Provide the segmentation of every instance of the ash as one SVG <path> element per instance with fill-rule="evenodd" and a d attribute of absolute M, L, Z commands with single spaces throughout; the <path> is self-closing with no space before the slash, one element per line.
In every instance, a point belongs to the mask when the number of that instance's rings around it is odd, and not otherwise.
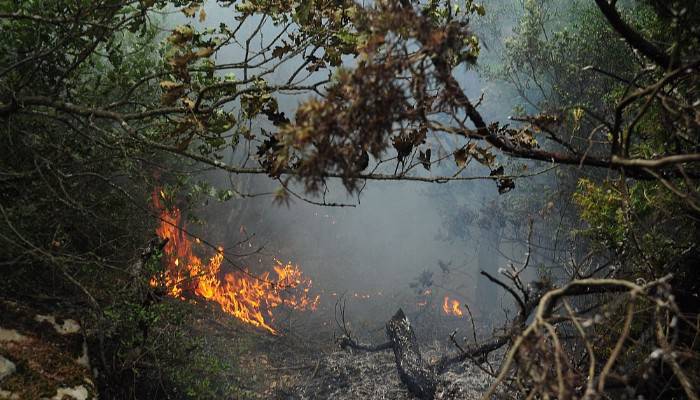
<path fill-rule="evenodd" d="M 393 353 L 389 351 L 371 353 L 365 352 L 352 352 L 339 350 L 321 357 L 308 373 L 305 382 L 303 377 L 298 381 L 302 383 L 289 389 L 284 393 L 277 392 L 277 399 L 289 399 L 310 400 L 318 399 L 383 400 L 416 399 L 400 382 Z M 479 399 L 483 393 L 487 391 L 493 381 L 493 377 L 488 372 L 489 366 L 482 363 L 483 370 L 472 362 L 468 361 L 462 364 L 454 366 L 444 374 L 440 375 L 441 381 L 434 399 Z M 436 343 L 429 347 L 425 347 L 423 356 L 432 361 L 449 351 L 455 351 Z"/>

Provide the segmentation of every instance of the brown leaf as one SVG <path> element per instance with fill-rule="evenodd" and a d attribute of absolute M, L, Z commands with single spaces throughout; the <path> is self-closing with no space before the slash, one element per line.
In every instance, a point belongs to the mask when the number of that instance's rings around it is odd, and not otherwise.
<path fill-rule="evenodd" d="M 431 33 L 430 41 L 429 42 L 431 46 L 435 46 L 436 47 L 442 44 L 446 38 L 447 36 L 447 32 L 443 30 L 437 30 Z"/>
<path fill-rule="evenodd" d="M 286 44 L 283 46 L 277 46 L 273 49 L 272 54 L 272 56 L 281 59 L 284 55 L 292 50 L 292 47 L 288 44 L 284 43 Z"/>
<path fill-rule="evenodd" d="M 191 52 L 188 52 L 183 54 L 177 54 L 173 56 L 168 60 L 168 64 L 175 68 L 181 68 L 187 65 L 195 56 L 195 54 Z"/>
<path fill-rule="evenodd" d="M 284 205 L 288 207 L 289 207 L 291 199 L 288 192 L 287 191 L 284 187 L 281 186 L 276 189 L 275 190 L 273 196 L 273 202 L 277 205 Z"/>
<path fill-rule="evenodd" d="M 206 12 L 205 11 L 204 7 L 202 7 L 199 14 L 199 22 L 201 23 L 205 21 L 207 16 Z"/>
<path fill-rule="evenodd" d="M 515 188 L 515 185 L 513 180 L 509 178 L 500 178 L 496 181 L 499 194 L 503 194 L 508 192 Z"/>
<path fill-rule="evenodd" d="M 486 166 L 491 167 L 495 160 L 495 156 L 487 149 L 482 148 L 475 146 L 470 147 L 469 151 L 472 156 L 480 163 Z"/>
<path fill-rule="evenodd" d="M 195 103 L 193 100 L 188 98 L 184 98 L 182 101 L 185 106 L 190 110 L 194 108 L 195 104 Z"/>
<path fill-rule="evenodd" d="M 184 15 L 188 17 L 194 17 L 194 16 L 199 8 L 199 5 L 193 3 L 188 6 L 184 8 L 181 10 Z"/>
<path fill-rule="evenodd" d="M 185 84 L 166 80 L 160 82 L 160 86 L 162 89 L 167 91 L 182 87 Z"/>
<path fill-rule="evenodd" d="M 400 136 L 394 137 L 393 142 L 393 146 L 397 152 L 397 157 L 398 161 L 402 163 L 405 157 L 409 156 L 413 148 L 413 142 L 412 138 L 402 135 Z"/>
<path fill-rule="evenodd" d="M 190 82 L 190 75 L 187 67 L 189 62 L 196 57 L 194 53 L 188 51 L 183 54 L 177 54 L 173 56 L 168 60 L 168 64 L 172 66 L 173 72 L 177 77 L 186 82 Z"/>
<path fill-rule="evenodd" d="M 427 129 L 423 127 L 421 129 L 415 130 L 411 132 L 411 140 L 414 146 L 417 146 L 426 142 L 427 133 Z"/>
<path fill-rule="evenodd" d="M 185 92 L 185 87 L 181 85 L 169 90 L 165 91 L 161 96 L 161 100 L 162 104 L 167 105 L 173 105 Z"/>
<path fill-rule="evenodd" d="M 419 157 L 418 155 L 419 160 L 424 168 L 429 171 L 430 171 L 431 167 L 430 158 L 431 160 L 431 150 L 429 147 L 425 152 L 421 151 L 419 153 Z"/>
<path fill-rule="evenodd" d="M 207 57 L 214 53 L 214 48 L 212 47 L 206 47 L 204 48 L 200 48 L 195 54 L 196 57 L 201 58 Z"/>
<path fill-rule="evenodd" d="M 172 32 L 172 34 L 168 37 L 168 41 L 177 46 L 181 45 L 186 42 L 190 41 L 194 36 L 194 32 L 193 28 L 187 25 L 182 25 L 184 26 L 179 26 L 175 28 Z"/>
<path fill-rule="evenodd" d="M 469 153 L 466 147 L 466 146 L 454 152 L 454 156 L 456 164 L 459 167 L 463 167 L 467 164 L 469 157 Z"/>
<path fill-rule="evenodd" d="M 510 130 L 509 133 L 512 139 L 518 146 L 530 149 L 538 147 L 538 143 L 534 136 L 534 132 L 527 129 L 521 129 L 519 130 Z"/>

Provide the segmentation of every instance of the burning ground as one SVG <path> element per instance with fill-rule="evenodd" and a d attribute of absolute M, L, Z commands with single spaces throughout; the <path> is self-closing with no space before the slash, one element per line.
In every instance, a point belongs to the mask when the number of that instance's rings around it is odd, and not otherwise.
<path fill-rule="evenodd" d="M 320 296 L 311 297 L 309 291 L 313 282 L 304 276 L 298 266 L 274 259 L 272 270 L 256 275 L 243 268 L 238 267 L 234 271 L 222 272 L 221 267 L 226 256 L 222 247 L 217 247 L 213 255 L 205 262 L 193 252 L 193 244 L 202 245 L 201 239 L 194 237 L 186 230 L 178 208 L 168 208 L 161 205 L 161 199 L 166 196 L 160 191 L 154 195 L 154 203 L 161 209 L 160 224 L 156 230 L 163 247 L 163 257 L 164 269 L 150 279 L 150 285 L 172 297 L 184 300 L 189 297 L 194 300 L 201 299 L 218 304 L 224 312 L 243 322 L 265 330 L 273 334 L 278 333 L 271 325 L 274 318 L 273 310 L 280 306 L 299 311 L 316 310 Z"/>
<path fill-rule="evenodd" d="M 231 379 L 245 398 L 312 399 L 408 399 L 414 397 L 401 381 L 396 368 L 397 360 L 391 352 L 365 352 L 339 345 L 339 330 L 348 336 L 350 327 L 355 322 L 369 340 L 381 341 L 384 336 L 375 319 L 346 319 L 345 312 L 348 300 L 366 311 L 370 301 L 381 303 L 385 298 L 384 292 L 371 293 L 357 292 L 340 294 L 313 287 L 312 279 L 304 274 L 299 265 L 274 259 L 269 270 L 255 273 L 232 262 L 226 255 L 223 247 L 210 245 L 189 232 L 178 208 L 165 206 L 165 193 L 158 191 L 153 195 L 154 203 L 160 210 L 160 223 L 156 231 L 162 250 L 162 269 L 151 277 L 149 284 L 152 290 L 174 301 L 189 302 L 193 307 L 192 335 L 207 338 L 213 348 L 235 365 L 234 370 L 246 372 L 232 374 Z M 412 300 L 402 299 L 414 304 L 409 315 L 419 321 L 418 331 L 424 326 L 443 326 L 443 331 L 419 335 L 425 346 L 422 357 L 433 365 L 444 355 L 456 349 L 446 342 L 448 327 L 466 323 L 460 301 L 449 295 L 436 297 L 431 289 L 419 289 Z M 491 385 L 493 370 L 481 360 L 483 366 L 465 364 L 448 369 L 437 382 L 435 399 L 466 399 L 477 398 Z M 335 323 L 329 323 L 331 305 L 334 301 L 333 318 Z"/>

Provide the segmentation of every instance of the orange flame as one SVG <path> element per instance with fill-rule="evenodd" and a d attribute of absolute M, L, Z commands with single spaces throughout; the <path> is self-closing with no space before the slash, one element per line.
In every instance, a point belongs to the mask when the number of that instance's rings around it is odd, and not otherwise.
<path fill-rule="evenodd" d="M 442 307 L 443 311 L 446 315 L 451 315 L 459 317 L 463 317 L 463 313 L 460 307 L 460 301 L 452 299 L 450 301 L 449 296 L 445 296 Z"/>
<path fill-rule="evenodd" d="M 155 192 L 153 201 L 161 210 L 161 223 L 155 231 L 162 240 L 169 240 L 164 248 L 165 271 L 150 280 L 151 286 L 163 286 L 169 296 L 182 299 L 187 295 L 195 295 L 219 304 L 223 311 L 246 323 L 265 329 L 274 335 L 278 332 L 270 325 L 274 320 L 272 310 L 277 307 L 283 305 L 296 310 L 316 310 L 320 296 L 310 297 L 311 280 L 302 276 L 302 272 L 298 266 L 276 260 L 273 266 L 274 278 L 269 271 L 257 277 L 245 271 L 221 272 L 221 265 L 224 259 L 224 250 L 220 246 L 214 255 L 205 263 L 193 253 L 192 242 L 181 226 L 181 214 L 179 209 L 168 210 L 162 207 Z M 165 197 L 161 190 L 160 197 Z"/>

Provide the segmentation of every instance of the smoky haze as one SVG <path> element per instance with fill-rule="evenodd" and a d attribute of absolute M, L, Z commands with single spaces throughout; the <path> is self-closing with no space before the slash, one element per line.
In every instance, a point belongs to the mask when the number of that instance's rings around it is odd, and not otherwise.
<path fill-rule="evenodd" d="M 259 272 L 268 266 L 272 257 L 297 263 L 314 282 L 314 289 L 321 297 L 321 310 L 317 323 L 331 327 L 335 302 L 343 293 L 348 302 L 348 318 L 371 327 L 384 323 L 400 306 L 409 312 L 440 314 L 443 296 L 469 303 L 477 319 L 485 324 L 503 318 L 503 310 L 513 307 L 502 292 L 479 275 L 479 269 L 493 270 L 507 262 L 502 254 L 514 259 L 522 258 L 524 251 L 521 247 L 494 249 L 491 228 L 482 228 L 476 223 L 469 224 L 469 235 L 455 235 L 453 226 L 468 222 L 459 220 L 458 208 L 466 208 L 477 214 L 490 205 L 498 204 L 506 196 L 518 196 L 517 190 L 500 196 L 493 181 L 456 182 L 445 184 L 398 182 L 368 182 L 359 197 L 348 196 L 340 181 L 330 181 L 326 202 L 352 203 L 353 207 L 322 207 L 293 197 L 288 205 L 274 204 L 271 195 L 231 199 L 223 204 L 210 204 L 200 211 L 207 224 L 205 236 L 225 246 L 243 242 L 231 248 L 233 254 L 249 254 L 241 259 L 252 271 Z M 474 70 L 463 70 L 460 76 L 461 85 L 473 99 L 485 94 L 481 108 L 483 115 L 491 120 L 505 121 L 518 100 L 495 82 L 488 82 Z M 233 187 L 237 191 L 256 194 L 273 192 L 280 184 L 265 176 L 229 176 L 220 172 L 210 172 L 205 177 L 221 188 Z M 206 6 L 207 19 L 203 24 L 176 13 L 167 18 L 169 27 L 187 23 L 200 27 L 217 27 L 219 23 L 233 16 L 233 12 L 210 2 Z M 270 83 L 282 83 L 301 62 L 301 57 L 266 77 Z M 291 117 L 304 96 L 287 95 L 277 98 L 281 110 Z M 218 52 L 216 62 L 232 62 L 243 58 L 242 47 L 230 46 Z M 473 175 L 489 175 L 487 169 L 472 165 L 464 172 Z M 243 38 L 253 32 L 258 21 L 249 21 L 240 32 Z M 276 31 L 270 24 L 265 24 L 261 31 L 264 37 L 273 37 Z M 457 144 L 448 138 L 442 151 L 455 151 Z M 293 184 L 291 190 L 304 197 L 303 187 Z M 425 270 L 430 274 L 427 287 L 420 279 Z M 449 157 L 444 163 L 453 163 Z M 430 289 L 427 297 L 424 289 Z"/>

